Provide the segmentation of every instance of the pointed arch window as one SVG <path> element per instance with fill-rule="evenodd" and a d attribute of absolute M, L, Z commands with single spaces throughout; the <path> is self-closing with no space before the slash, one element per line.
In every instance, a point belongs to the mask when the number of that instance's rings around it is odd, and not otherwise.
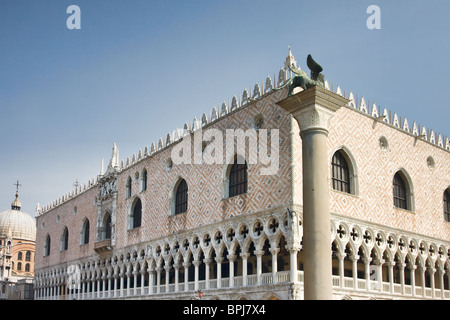
<path fill-rule="evenodd" d="M 394 175 L 393 183 L 393 187 L 394 205 L 396 207 L 404 209 L 407 209 L 406 188 L 405 181 L 404 183 L 403 179 L 398 172 Z"/>
<path fill-rule="evenodd" d="M 109 212 L 107 212 L 104 217 L 102 222 L 101 233 L 101 240 L 104 240 L 111 239 L 112 230 L 111 223 L 111 216 Z"/>
<path fill-rule="evenodd" d="M 407 173 L 403 170 L 398 170 L 395 174 L 393 178 L 393 199 L 394 207 L 411 211 L 414 211 L 414 203 L 413 188 L 412 183 Z"/>
<path fill-rule="evenodd" d="M 342 153 L 342 152 L 338 151 L 333 154 L 332 160 L 332 185 L 333 189 L 339 191 L 347 193 L 351 193 L 350 182 L 350 172 L 349 167 L 345 158 Z"/>
<path fill-rule="evenodd" d="M 145 168 L 142 173 L 141 187 L 141 191 L 146 191 L 147 189 L 147 171 Z"/>
<path fill-rule="evenodd" d="M 61 237 L 61 251 L 64 251 L 68 249 L 69 237 L 69 232 L 67 227 L 65 227 Z"/>
<path fill-rule="evenodd" d="M 444 207 L 444 217 L 447 222 L 450 222 L 450 188 L 449 188 L 444 191 L 443 199 Z"/>
<path fill-rule="evenodd" d="M 130 229 L 132 229 L 137 228 L 141 226 L 142 218 L 142 203 L 140 199 L 138 198 L 136 199 L 134 203 L 131 214 Z"/>
<path fill-rule="evenodd" d="M 44 245 L 44 256 L 48 256 L 50 255 L 51 239 L 50 235 L 47 235 Z"/>
<path fill-rule="evenodd" d="M 88 244 L 89 242 L 90 224 L 89 220 L 87 218 L 84 222 L 81 235 L 81 244 Z"/>
<path fill-rule="evenodd" d="M 229 178 L 229 187 L 228 194 L 230 198 L 237 195 L 242 194 L 247 192 L 248 182 L 248 177 L 247 164 L 245 160 L 241 159 L 240 158 L 238 162 L 238 157 L 236 157 L 234 162 L 230 169 Z"/>
<path fill-rule="evenodd" d="M 187 211 L 188 203 L 188 186 L 185 180 L 183 178 L 179 184 L 176 191 L 175 200 L 175 214 L 179 214 Z"/>
<path fill-rule="evenodd" d="M 126 185 L 126 198 L 127 198 L 131 197 L 132 189 L 132 181 L 131 177 L 128 177 Z"/>

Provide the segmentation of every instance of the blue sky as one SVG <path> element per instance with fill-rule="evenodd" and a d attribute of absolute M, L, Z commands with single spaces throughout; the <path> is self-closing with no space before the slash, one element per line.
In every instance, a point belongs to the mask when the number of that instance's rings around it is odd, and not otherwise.
<path fill-rule="evenodd" d="M 309 52 L 322 65 L 328 81 L 407 118 L 410 124 L 415 121 L 445 136 L 450 135 L 449 122 L 450 91 L 448 82 L 450 47 L 450 2 L 445 0 L 422 1 L 400 0 L 294 1 L 282 0 L 172 1 L 62 0 L 54 1 L 32 0 L 0 0 L 0 211 L 8 209 L 14 197 L 16 179 L 21 180 L 20 197 L 24 211 L 33 214 L 37 202 L 45 205 L 71 190 L 76 179 L 83 183 L 100 172 L 101 157 L 108 163 L 113 142 L 117 143 L 121 161 L 141 149 L 218 105 L 278 72 L 284 61 L 290 44 L 297 61 L 303 69 L 307 69 L 305 60 Z M 74 4 L 81 8 L 81 30 L 70 30 L 66 27 L 67 7 Z M 381 30 L 369 30 L 365 24 L 370 15 L 365 11 L 373 3 L 381 9 Z"/>

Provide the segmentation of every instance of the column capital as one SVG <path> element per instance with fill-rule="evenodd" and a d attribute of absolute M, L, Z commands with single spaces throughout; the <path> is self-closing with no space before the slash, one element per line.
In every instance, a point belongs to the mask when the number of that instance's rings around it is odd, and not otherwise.
<path fill-rule="evenodd" d="M 251 255 L 248 253 L 244 253 L 244 252 L 240 254 L 241 258 L 244 259 L 249 259 L 247 258 Z"/>
<path fill-rule="evenodd" d="M 379 266 L 384 264 L 386 261 L 383 259 L 375 259 L 373 260 L 375 265 Z"/>
<path fill-rule="evenodd" d="M 269 250 L 272 255 L 276 255 L 280 252 L 280 248 L 274 248 L 272 249 L 273 248 L 269 249 Z"/>
<path fill-rule="evenodd" d="M 198 260 L 194 260 L 193 263 L 195 267 L 199 267 L 202 261 Z"/>
<path fill-rule="evenodd" d="M 337 256 L 339 260 L 344 260 L 347 255 L 345 252 L 339 252 L 335 255 Z"/>
<path fill-rule="evenodd" d="M 260 256 L 264 255 L 264 250 L 262 250 L 258 249 L 260 250 L 255 250 L 255 252 L 254 252 L 257 257 L 262 257 Z"/>
<path fill-rule="evenodd" d="M 363 257 L 362 260 L 365 264 L 370 264 L 370 263 L 372 260 L 372 258 L 368 257 Z"/>
<path fill-rule="evenodd" d="M 320 86 L 315 86 L 305 90 L 276 103 L 281 107 L 288 112 L 291 113 L 298 123 L 300 128 L 300 132 L 303 133 L 309 130 L 320 130 L 328 133 L 329 125 L 329 121 L 337 110 L 348 103 L 348 99 Z"/>

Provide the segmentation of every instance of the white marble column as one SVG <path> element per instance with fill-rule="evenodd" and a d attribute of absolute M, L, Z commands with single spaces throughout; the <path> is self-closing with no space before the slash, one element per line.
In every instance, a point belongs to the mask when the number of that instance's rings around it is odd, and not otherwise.
<path fill-rule="evenodd" d="M 210 287 L 210 271 L 211 259 L 204 258 L 203 261 L 205 264 L 205 289 L 209 289 Z"/>
<path fill-rule="evenodd" d="M 173 266 L 175 271 L 175 281 L 174 292 L 178 292 L 179 290 L 179 272 L 180 264 L 179 266 L 178 261 L 176 261 Z"/>
<path fill-rule="evenodd" d="M 184 262 L 183 265 L 185 269 L 184 270 L 184 290 L 186 293 L 189 289 L 188 280 L 188 276 L 189 266 L 192 265 L 188 262 Z"/>
<path fill-rule="evenodd" d="M 338 272 L 340 281 L 340 288 L 344 288 L 344 260 L 346 256 L 345 251 L 344 253 L 338 252 L 337 255 L 339 262 L 339 270 Z"/>
<path fill-rule="evenodd" d="M 217 288 L 220 289 L 221 287 L 222 280 L 221 275 L 221 264 L 223 260 L 223 258 L 221 257 L 216 257 L 215 260 L 216 260 L 217 272 Z"/>
<path fill-rule="evenodd" d="M 270 252 L 272 256 L 272 284 L 276 284 L 278 281 L 277 273 L 278 267 L 277 258 L 278 252 L 281 250 L 278 248 L 273 248 L 275 249 L 270 249 Z"/>
<path fill-rule="evenodd" d="M 304 260 L 304 295 L 306 300 L 327 300 L 332 299 L 332 257 L 330 224 L 328 168 L 329 157 L 327 139 L 330 120 L 338 109 L 346 104 L 348 100 L 320 86 L 315 86 L 289 97 L 277 103 L 296 119 L 299 125 L 302 143 L 303 193 L 303 238 Z"/>
<path fill-rule="evenodd" d="M 261 285 L 262 266 L 262 257 L 264 253 L 264 251 L 262 250 L 255 250 L 255 254 L 257 258 L 256 272 L 257 276 L 257 284 L 260 285 Z"/>
<path fill-rule="evenodd" d="M 248 283 L 247 278 L 247 265 L 248 261 L 249 253 L 241 253 L 242 263 L 242 284 L 244 287 L 247 286 Z"/>

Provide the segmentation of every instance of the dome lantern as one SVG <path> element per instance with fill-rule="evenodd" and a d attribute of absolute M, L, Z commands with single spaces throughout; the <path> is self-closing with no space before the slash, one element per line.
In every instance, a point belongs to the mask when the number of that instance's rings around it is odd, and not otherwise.
<path fill-rule="evenodd" d="M 36 223 L 35 219 L 25 212 L 21 211 L 21 204 L 19 199 L 18 190 L 15 195 L 15 200 L 11 204 L 11 209 L 6 211 L 0 212 L 0 238 L 6 237 L 10 238 L 26 240 L 35 241 L 36 237 Z"/>
<path fill-rule="evenodd" d="M 20 211 L 21 209 L 21 204 L 18 198 L 18 194 L 16 191 L 15 199 L 12 203 L 11 205 L 11 209 L 13 210 L 17 210 Z"/>

